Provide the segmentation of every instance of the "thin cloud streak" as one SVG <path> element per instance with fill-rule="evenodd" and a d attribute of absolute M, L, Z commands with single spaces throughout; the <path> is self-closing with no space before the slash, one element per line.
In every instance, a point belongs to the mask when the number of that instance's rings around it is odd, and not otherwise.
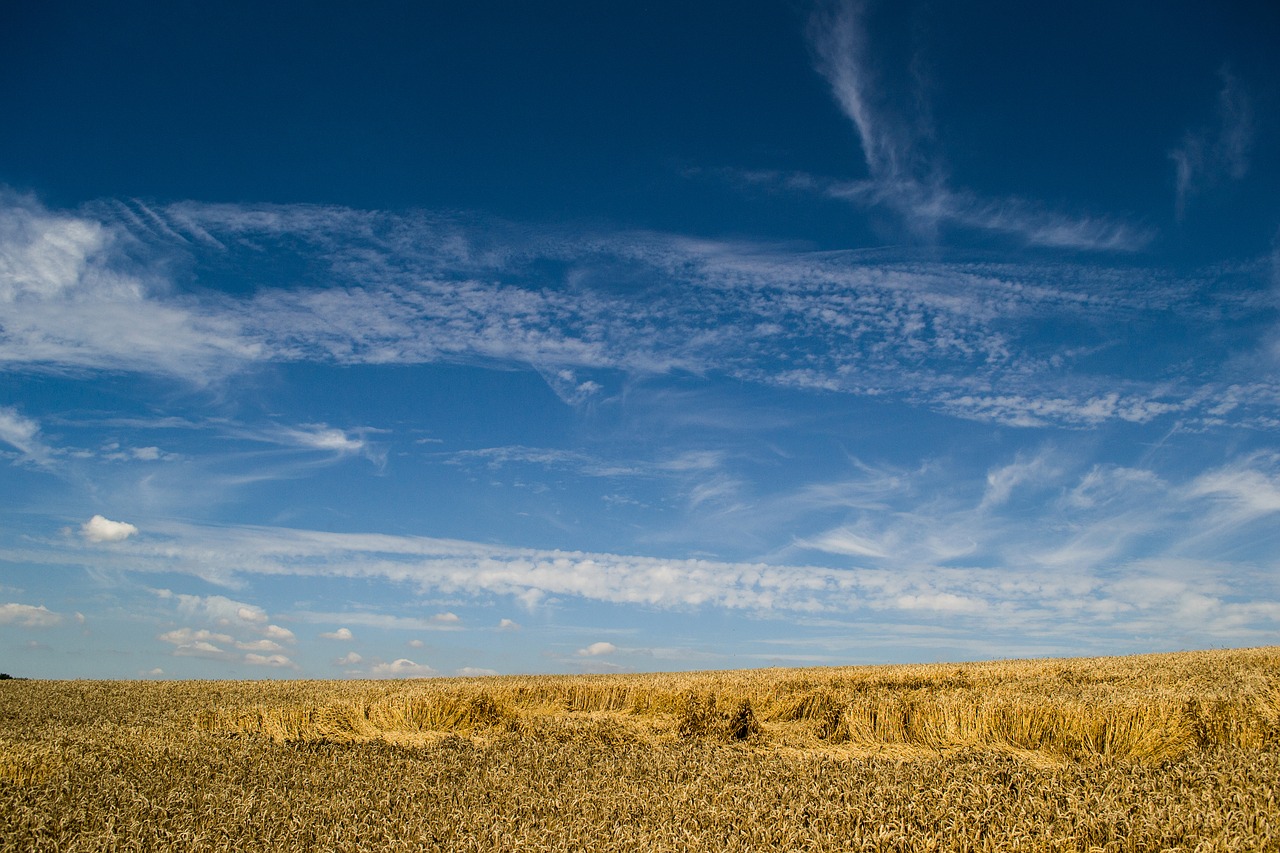
<path fill-rule="evenodd" d="M 902 216 L 914 232 L 932 239 L 942 224 L 1014 236 L 1033 246 L 1128 253 L 1147 247 L 1155 236 L 1150 230 L 1099 217 L 1071 218 L 1019 199 L 985 200 L 967 191 L 948 189 L 938 162 L 922 155 L 909 125 L 876 102 L 876 85 L 871 69 L 871 40 L 864 27 L 865 3 L 849 1 L 819 9 L 810 19 L 808 33 L 817 71 L 825 78 L 840 109 L 856 128 L 870 179 L 864 182 L 840 183 L 803 175 L 790 176 L 785 183 L 796 189 L 818 189 L 829 196 L 867 206 L 886 206 Z"/>
<path fill-rule="evenodd" d="M 1218 94 L 1216 126 L 1187 132 L 1181 144 L 1168 155 L 1175 165 L 1175 215 L 1179 222 L 1185 219 L 1187 208 L 1192 198 L 1228 180 L 1239 181 L 1247 174 L 1254 133 L 1252 104 L 1239 80 L 1224 67 L 1220 72 L 1222 84 Z"/>
<path fill-rule="evenodd" d="M 33 419 L 25 417 L 14 407 L 0 407 L 0 441 L 16 449 L 20 455 L 18 461 L 29 462 L 39 466 L 49 466 L 54 460 L 55 452 L 40 437 L 41 425 Z"/>

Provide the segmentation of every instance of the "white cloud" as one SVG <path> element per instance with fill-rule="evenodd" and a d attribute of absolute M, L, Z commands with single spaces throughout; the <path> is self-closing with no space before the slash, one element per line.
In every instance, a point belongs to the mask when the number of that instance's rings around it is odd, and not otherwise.
<path fill-rule="evenodd" d="M 399 616 L 392 614 L 364 611 L 327 612 L 321 611 L 297 611 L 289 614 L 291 619 L 310 623 L 330 624 L 343 622 L 382 630 L 435 631 L 443 631 L 454 630 L 454 626 L 448 621 L 439 621 L 433 618 L 411 617 Z"/>
<path fill-rule="evenodd" d="M 1097 426 L 1107 421 L 1120 420 L 1136 423 L 1146 423 L 1168 414 L 1187 411 L 1191 406 L 1187 401 L 1153 399 L 1145 395 L 1121 395 L 1113 391 L 1101 395 L 1089 394 L 1074 398 L 1054 395 L 990 394 L 975 394 L 955 395 L 939 401 L 941 410 L 957 416 L 978 420 L 992 421 L 1020 427 L 1036 427 L 1054 424 L 1081 427 Z"/>
<path fill-rule="evenodd" d="M 40 438 L 40 425 L 35 421 L 21 415 L 16 408 L 0 406 L 0 441 L 13 447 L 21 453 L 21 459 L 40 465 L 49 465 L 53 460 L 53 451 Z M 4 275 L 0 270 L 0 281 Z"/>
<path fill-rule="evenodd" d="M 432 621 L 439 624 L 450 625 L 460 624 L 461 620 L 457 614 L 450 612 L 435 613 L 431 618 Z"/>
<path fill-rule="evenodd" d="M 295 641 L 295 635 L 291 630 L 277 625 L 272 624 L 265 627 L 264 633 L 267 637 L 291 643 Z"/>
<path fill-rule="evenodd" d="M 870 52 L 874 41 L 865 30 L 865 4 L 851 1 L 820 9 L 810 20 L 809 35 L 818 70 L 827 81 L 840 108 L 856 128 L 870 180 L 842 184 L 803 176 L 792 176 L 785 182 L 794 189 L 818 189 L 830 196 L 865 205 L 885 205 L 898 212 L 916 232 L 932 237 L 941 223 L 1017 236 L 1030 245 L 1110 251 L 1135 251 L 1151 241 L 1152 233 L 1107 218 L 1063 216 L 1018 199 L 984 200 L 971 193 L 946 188 L 936 162 L 922 154 L 910 123 L 888 111 L 878 83 L 871 71 Z"/>
<path fill-rule="evenodd" d="M 236 609 L 236 614 L 237 618 L 247 623 L 258 624 L 264 623 L 268 621 L 268 616 L 261 608 L 245 605 L 239 605 Z"/>
<path fill-rule="evenodd" d="M 389 663 L 381 663 L 374 666 L 370 673 L 376 677 L 402 678 L 423 677 L 431 677 L 438 674 L 435 670 L 428 666 L 416 663 L 411 660 L 402 658 Z"/>
<path fill-rule="evenodd" d="M 1205 496 L 1219 498 L 1235 504 L 1243 514 L 1253 517 L 1280 511 L 1280 480 L 1270 474 L 1243 466 L 1233 467 L 1209 472 L 1198 478 L 1189 489 L 1192 496 Z"/>
<path fill-rule="evenodd" d="M 895 600 L 896 605 L 905 610 L 928 610 L 940 612 L 976 612 L 986 609 L 986 602 L 980 599 L 962 596 L 951 593 L 927 593 L 900 596 Z"/>
<path fill-rule="evenodd" d="M 1253 138 L 1253 113 L 1250 101 L 1237 78 L 1225 67 L 1220 73 L 1222 84 L 1218 94 L 1216 126 L 1188 132 L 1179 146 L 1169 154 L 1174 163 L 1176 184 L 1175 212 L 1179 221 L 1185 217 L 1187 206 L 1193 197 L 1225 180 L 1241 180 L 1247 174 Z"/>
<path fill-rule="evenodd" d="M 571 370 L 562 368 L 557 370 L 539 370 L 540 374 L 554 393 L 564 402 L 569 405 L 579 405 L 595 397 L 603 390 L 603 386 L 593 380 L 582 380 Z"/>
<path fill-rule="evenodd" d="M 408 647 L 417 649 L 425 647 L 425 642 L 420 639 L 415 638 L 408 641 L 406 644 Z"/>
<path fill-rule="evenodd" d="M 154 299 L 151 291 L 164 289 L 150 279 L 156 272 L 138 266 L 127 248 L 136 246 L 122 227 L 89 216 L 49 213 L 33 200 L 0 192 L 0 304 L 4 305 L 4 335 L 0 337 L 0 364 L 45 364 L 67 368 L 125 370 L 199 378 L 203 381 L 225 369 L 228 360 L 255 358 L 260 348 L 216 312 L 209 313 L 183 301 Z"/>
<path fill-rule="evenodd" d="M 342 627 L 334 631 L 321 633 L 320 637 L 327 639 L 345 641 L 349 641 L 353 639 L 353 635 L 349 628 Z"/>
<path fill-rule="evenodd" d="M 517 631 L 521 628 L 520 624 L 508 618 L 502 618 L 498 625 L 498 630 L 503 631 Z"/>
<path fill-rule="evenodd" d="M 335 452 L 341 454 L 358 453 L 366 449 L 366 442 L 358 437 L 354 437 L 346 432 L 323 424 L 317 424 L 280 430 L 278 434 L 282 441 L 302 448 Z"/>
<path fill-rule="evenodd" d="M 1006 504 L 1015 488 L 1027 484 L 1033 484 L 1046 480 L 1055 480 L 1061 473 L 1056 469 L 1048 453 L 1040 453 L 1029 459 L 1019 458 L 1010 464 L 993 469 L 987 474 L 987 488 L 982 501 L 983 509 Z"/>
<path fill-rule="evenodd" d="M 174 646 L 172 654 L 179 657 L 194 657 L 245 665 L 296 669 L 297 665 L 287 656 L 284 644 L 292 644 L 296 638 L 288 629 L 270 623 L 268 614 L 260 607 L 219 595 L 203 596 L 174 593 L 167 589 L 153 590 L 162 600 L 175 602 L 178 612 L 189 618 L 203 622 L 214 627 L 183 626 L 160 634 L 156 639 Z"/>
<path fill-rule="evenodd" d="M 61 623 L 63 619 L 62 615 L 47 609 L 44 605 L 34 606 L 17 603 L 0 604 L 0 625 L 17 625 L 21 627 L 28 627 L 43 628 L 56 626 Z"/>
<path fill-rule="evenodd" d="M 1151 501 L 1149 477 L 1115 477 L 1106 500 L 1072 502 L 1072 486 L 1090 479 L 1087 471 L 1053 490 L 1062 496 L 1037 515 L 1011 517 L 978 508 L 983 484 L 927 507 L 897 510 L 895 504 L 932 489 L 928 481 L 900 485 L 900 495 L 877 489 L 879 509 L 867 504 L 881 528 L 874 534 L 882 556 L 874 567 L 750 563 L 511 548 L 459 541 L 378 535 L 342 534 L 274 528 L 205 528 L 171 524 L 126 555 L 96 557 L 104 569 L 201 574 L 201 561 L 232 553 L 241 575 L 378 578 L 437 596 L 509 596 L 516 601 L 537 603 L 565 598 L 676 609 L 708 608 L 796 614 L 962 612 L 995 630 L 1070 618 L 1078 631 L 1080 611 L 1093 613 L 1098 625 L 1116 624 L 1110 583 L 1135 552 L 1159 561 L 1175 557 L 1203 561 L 1222 549 L 1224 525 L 1235 517 L 1196 511 L 1197 503 L 1213 496 L 1193 494 L 1191 487 L 1171 487 L 1166 501 Z M 440 630 L 431 620 L 357 613 L 295 615 L 300 620 Z M 1242 565 L 1217 598 L 1245 594 L 1257 601 L 1280 600 L 1280 587 Z M 788 518 L 824 513 L 823 504 L 811 495 L 791 509 L 762 506 L 760 512 Z M 216 631 L 249 633 L 241 642 L 261 638 L 246 622 L 220 629 Z M 824 499 L 849 508 L 848 490 L 835 490 Z M 1227 498 L 1221 509 L 1236 513 L 1236 500 Z M 68 549 L 72 562 L 83 558 Z M 953 565 L 958 556 L 970 564 Z"/>
<path fill-rule="evenodd" d="M 97 543 L 104 542 L 120 542 L 138 533 L 138 528 L 134 525 L 126 522 L 112 521 L 100 515 L 94 515 L 90 520 L 81 525 L 81 531 L 86 540 Z"/>
<path fill-rule="evenodd" d="M 1161 492 L 1167 492 L 1168 488 L 1155 474 L 1147 470 L 1105 465 L 1095 465 L 1064 498 L 1071 508 L 1086 510 L 1109 505 L 1123 505 L 1125 501 L 1135 495 L 1159 499 Z"/>
<path fill-rule="evenodd" d="M 595 657 L 608 655 L 616 653 L 618 649 L 614 644 L 600 640 L 576 651 L 579 656 L 590 657 Z"/>
<path fill-rule="evenodd" d="M 823 534 L 815 539 L 805 540 L 799 543 L 803 547 L 812 548 L 830 553 L 861 557 L 884 558 L 889 556 L 883 545 L 870 538 L 858 534 L 846 528 L 839 528 Z"/>
<path fill-rule="evenodd" d="M 1255 518 L 1263 526 L 1280 484 L 1280 465 L 1266 454 L 1239 458 L 1227 466 L 1166 480 L 1140 467 L 1094 466 L 1071 450 L 1086 440 L 1059 438 L 1052 453 L 1021 451 L 957 482 L 939 460 L 917 470 L 872 469 L 851 461 L 857 476 L 798 486 L 793 494 L 754 497 L 724 519 L 724 530 L 794 530 L 795 543 L 811 546 L 829 533 L 821 565 L 805 565 L 792 548 L 769 553 L 757 563 L 494 546 L 453 540 L 244 527 L 159 526 L 123 554 L 103 554 L 102 570 L 202 573 L 205 562 L 234 567 L 229 583 L 274 576 L 347 577 L 387 580 L 400 600 L 449 600 L 463 606 L 527 600 L 574 607 L 572 599 L 679 609 L 732 608 L 763 613 L 858 614 L 858 618 L 910 618 L 910 614 L 953 613 L 997 631 L 1035 623 L 1045 630 L 1078 612 L 1092 615 L 1072 624 L 1113 631 L 1125 605 L 1111 584 L 1137 558 L 1150 558 L 1167 567 L 1172 558 L 1203 562 L 1229 552 L 1239 574 L 1210 596 L 1226 603 L 1233 598 L 1280 599 L 1280 592 L 1266 574 L 1265 536 L 1241 541 L 1233 530 Z M 320 631 L 345 623 L 420 632 L 448 627 L 419 609 L 410 617 L 382 613 L 286 614 L 292 621 L 321 623 Z M 249 641 L 263 636 L 246 628 L 221 628 L 211 617 L 205 627 Z M 223 603 L 222 610 L 236 615 L 243 602 Z M 67 546 L 67 560 L 85 560 Z"/>
<path fill-rule="evenodd" d="M 157 639 L 174 646 L 172 654 L 179 657 L 192 657 L 246 664 L 255 666 L 288 667 L 292 668 L 296 666 L 284 653 L 283 648 L 273 641 L 265 639 L 251 640 L 238 640 L 229 634 L 207 630 L 185 627 L 172 630 L 158 635 Z"/>
<path fill-rule="evenodd" d="M 182 613 L 209 621 L 220 626 L 238 626 L 250 629 L 255 629 L 267 621 L 267 615 L 260 607 L 231 599 L 221 595 L 202 596 L 170 593 L 171 597 L 176 597 L 179 609 Z"/>
<path fill-rule="evenodd" d="M 499 675 L 498 671 L 486 668 L 468 667 L 464 667 L 455 671 L 455 675 L 462 677 L 489 677 Z"/>
<path fill-rule="evenodd" d="M 205 658 L 219 660 L 235 660 L 238 656 L 207 641 L 197 640 L 190 643 L 179 645 L 172 652 L 173 656 Z"/>
<path fill-rule="evenodd" d="M 234 642 L 234 638 L 230 635 L 217 632 L 213 632 L 206 629 L 193 629 L 188 627 L 172 630 L 156 637 L 165 642 L 180 646 L 190 645 L 197 642 L 230 644 Z"/>
<path fill-rule="evenodd" d="M 257 640 L 236 642 L 236 646 L 239 650 L 258 652 L 285 652 L 284 648 L 274 641 L 266 639 L 261 639 Z"/>
<path fill-rule="evenodd" d="M 355 651 L 352 651 L 335 661 L 335 665 L 347 667 L 357 665 L 363 662 L 363 657 Z"/>
<path fill-rule="evenodd" d="M 254 653 L 249 653 L 244 656 L 243 662 L 249 665 L 270 667 L 277 668 L 297 668 L 295 663 L 285 655 L 280 654 L 262 655 Z"/>
<path fill-rule="evenodd" d="M 109 234 L 100 224 L 83 218 L 46 214 L 32 199 L 15 197 L 6 192 L 0 196 L 0 302 L 12 303 L 19 300 L 60 295 L 78 285 L 88 269 L 91 258 L 100 252 L 109 241 Z"/>
<path fill-rule="evenodd" d="M 25 204 L 14 217 L 82 220 L 107 235 L 68 287 L 38 287 L 10 306 L 0 361 L 77 370 L 99 367 L 184 377 L 201 385 L 261 361 L 386 365 L 484 361 L 532 366 L 569 396 L 600 393 L 582 374 L 602 369 L 642 376 L 671 371 L 716 372 L 744 381 L 857 395 L 888 395 L 959 416 L 1030 426 L 1062 423 L 1089 426 L 1116 419 L 1143 422 L 1173 414 L 1205 418 L 1230 386 L 1241 403 L 1232 417 L 1262 419 L 1280 414 L 1280 393 L 1266 392 L 1256 380 L 1185 383 L 1129 380 L 1118 393 L 1114 376 L 1074 373 L 1071 351 L 1046 358 L 1031 347 L 1027 325 L 1057 321 L 1099 330 L 1122 318 L 1155 323 L 1171 308 L 1195 328 L 1218 322 L 1184 298 L 1190 284 L 1162 273 L 1085 268 L 875 260 L 858 253 L 811 253 L 792 248 L 649 233 L 570 233 L 551 228 L 510 229 L 500 252 L 454 251 L 487 239 L 481 228 L 432 217 L 326 208 L 181 204 L 134 218 L 161 221 L 187 240 L 158 242 L 153 226 L 140 230 L 111 204 L 61 219 Z M 267 248 L 328 262 L 328 285 L 296 291 L 263 288 L 251 296 L 175 296 L 164 254 L 182 251 L 198 266 L 205 243 L 253 265 Z M 941 220 L 1018 234 L 1040 244 L 1122 247 L 1140 242 L 1104 220 L 1058 218 L 1009 201 L 993 205 L 940 186 L 926 200 Z M 341 429 L 321 423 L 244 432 L 240 437 L 345 458 L 356 453 L 384 465 L 386 452 L 367 439 L 370 428 Z M 605 289 L 540 287 L 541 261 L 625 269 L 655 285 L 640 301 Z M 902 169 L 913 157 L 875 108 L 862 121 L 877 169 Z M 53 459 L 49 448 L 31 443 L 33 424 L 10 410 L 6 434 L 34 458 Z M 590 458 L 546 461 L 612 476 L 656 473 L 660 462 L 630 472 Z M 847 69 L 827 71 L 865 97 L 856 55 Z M 906 182 L 883 179 L 862 189 L 830 187 L 830 191 L 860 198 Z M 855 13 L 833 33 L 861 27 Z M 263 252 L 240 248 L 250 238 Z M 1095 346 L 1111 343 L 1100 330 Z M 1074 381 L 1064 390 L 1064 369 Z"/>

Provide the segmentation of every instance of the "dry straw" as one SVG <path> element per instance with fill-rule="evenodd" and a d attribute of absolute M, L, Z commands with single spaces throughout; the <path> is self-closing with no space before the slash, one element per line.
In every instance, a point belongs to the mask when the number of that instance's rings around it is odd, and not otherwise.
<path fill-rule="evenodd" d="M 334 682 L 0 682 L 0 851 L 155 850 L 896 850 L 1146 851 L 1280 850 L 1280 648 L 1118 658 L 995 662 L 974 664 L 626 675 Z"/>

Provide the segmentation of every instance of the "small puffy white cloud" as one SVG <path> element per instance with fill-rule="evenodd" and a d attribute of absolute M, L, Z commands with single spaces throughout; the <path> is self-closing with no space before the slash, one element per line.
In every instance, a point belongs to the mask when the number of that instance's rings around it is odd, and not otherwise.
<path fill-rule="evenodd" d="M 278 668 L 293 668 L 297 665 L 283 654 L 274 654 L 266 656 L 254 653 L 249 653 L 244 656 L 244 662 L 249 665 L 273 667 Z"/>
<path fill-rule="evenodd" d="M 280 640 L 287 642 L 295 642 L 295 636 L 293 632 L 288 629 L 272 624 L 266 627 L 264 631 L 265 635 L 269 638 Z"/>
<path fill-rule="evenodd" d="M 35 627 L 39 628 L 50 627 L 60 624 L 63 618 L 61 614 L 48 610 L 44 605 L 34 606 L 16 603 L 8 603 L 0 605 L 0 625 L 12 624 L 24 627 Z"/>
<path fill-rule="evenodd" d="M 155 667 L 147 672 L 147 675 L 155 677 L 163 676 L 165 673 L 163 669 L 159 667 Z"/>
<path fill-rule="evenodd" d="M 608 642 L 597 642 L 577 651 L 578 656 L 591 657 L 602 656 L 612 654 L 618 651 L 617 647 L 613 644 Z"/>
<path fill-rule="evenodd" d="M 503 618 L 498 625 L 498 630 L 503 631 L 516 631 L 521 629 L 520 624 L 508 618 Z"/>
<path fill-rule="evenodd" d="M 426 646 L 423 640 L 415 638 L 407 642 L 406 645 L 412 648 L 422 648 Z"/>
<path fill-rule="evenodd" d="M 210 643 L 231 643 L 235 640 L 229 635 L 202 629 L 180 628 L 162 634 L 157 637 L 162 641 L 180 646 L 199 642 Z"/>
<path fill-rule="evenodd" d="M 335 661 L 335 665 L 340 666 L 352 666 L 360 664 L 363 660 L 362 656 L 356 652 L 352 651 Z"/>
<path fill-rule="evenodd" d="M 431 617 L 432 621 L 439 624 L 455 624 L 460 623 L 461 620 L 459 616 L 451 612 L 444 612 L 436 614 Z"/>
<path fill-rule="evenodd" d="M 326 639 L 344 641 L 349 641 L 353 639 L 353 635 L 349 628 L 343 627 L 334 631 L 321 633 L 320 637 Z"/>
<path fill-rule="evenodd" d="M 113 521 L 96 514 L 81 526 L 82 535 L 90 542 L 117 542 L 122 541 L 138 533 L 138 529 L 135 525 L 125 522 Z"/>
<path fill-rule="evenodd" d="M 173 656 L 198 657 L 225 660 L 234 656 L 220 647 L 206 641 L 198 641 L 181 645 L 174 649 Z"/>
<path fill-rule="evenodd" d="M 408 659 L 402 658 L 389 663 L 383 663 L 375 665 L 372 670 L 372 674 L 376 677 L 430 677 L 438 674 L 435 670 L 426 665 L 416 663 Z"/>
<path fill-rule="evenodd" d="M 461 677 L 483 677 L 500 675 L 497 671 L 492 669 L 471 667 L 464 667 L 457 670 L 455 674 Z"/>
<path fill-rule="evenodd" d="M 265 612 L 258 608 L 246 606 L 243 606 L 237 609 L 237 615 L 241 620 L 251 623 L 261 623 L 266 622 L 268 617 Z"/>
<path fill-rule="evenodd" d="M 280 435 L 288 443 L 309 449 L 337 452 L 342 454 L 359 452 L 365 449 L 367 444 L 363 439 L 348 435 L 345 431 L 320 424 L 318 425 L 305 425 L 299 428 L 283 430 Z"/>
<path fill-rule="evenodd" d="M 270 653 L 283 652 L 284 648 L 274 641 L 265 639 L 253 641 L 236 643 L 237 648 L 248 651 L 259 652 L 268 652 Z"/>

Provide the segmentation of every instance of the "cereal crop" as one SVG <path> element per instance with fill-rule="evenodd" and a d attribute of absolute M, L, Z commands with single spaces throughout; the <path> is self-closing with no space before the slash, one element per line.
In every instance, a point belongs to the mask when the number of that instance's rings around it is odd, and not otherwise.
<path fill-rule="evenodd" d="M 1280 647 L 1116 658 L 599 676 L 528 676 L 390 681 L 177 682 L 0 681 L 0 849 L 51 851 L 126 850 L 932 850 L 1105 851 L 1280 850 Z"/>

